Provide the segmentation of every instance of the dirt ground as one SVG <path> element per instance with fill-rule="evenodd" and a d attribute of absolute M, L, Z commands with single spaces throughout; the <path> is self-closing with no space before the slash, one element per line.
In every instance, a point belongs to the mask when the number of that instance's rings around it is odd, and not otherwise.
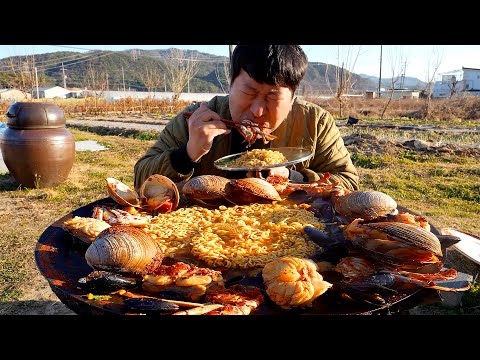
<path fill-rule="evenodd" d="M 46 279 L 37 270 L 30 280 L 31 284 L 18 301 L 0 303 L 0 315 L 74 315 L 76 314 L 61 302 L 51 289 Z M 385 141 L 376 139 L 372 141 L 371 135 L 361 136 L 352 135 L 343 139 L 350 151 L 367 153 L 368 152 L 395 153 L 406 147 L 419 151 L 439 151 L 443 152 L 447 151 L 468 156 L 480 157 L 480 149 L 471 147 L 449 146 L 431 144 L 428 149 L 421 145 L 412 142 L 401 144 L 390 141 Z M 462 254 L 452 248 L 448 254 L 446 265 L 473 276 L 480 273 L 480 266 L 462 255 Z M 411 309 L 410 314 L 427 315 L 439 315 L 438 309 L 434 307 L 422 307 Z M 377 148 L 372 148 L 372 144 L 377 144 Z"/>

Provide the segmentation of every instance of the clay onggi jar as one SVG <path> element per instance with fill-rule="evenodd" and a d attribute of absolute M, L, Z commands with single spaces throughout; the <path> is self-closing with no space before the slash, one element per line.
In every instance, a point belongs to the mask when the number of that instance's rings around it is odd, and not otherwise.
<path fill-rule="evenodd" d="M 11 174 L 19 185 L 30 188 L 41 188 L 55 186 L 66 180 L 73 165 L 75 157 L 75 142 L 73 136 L 65 127 L 66 122 L 63 111 L 54 103 L 25 102 L 17 102 L 10 106 L 7 112 L 7 127 L 0 135 L 0 146 L 5 164 Z"/>

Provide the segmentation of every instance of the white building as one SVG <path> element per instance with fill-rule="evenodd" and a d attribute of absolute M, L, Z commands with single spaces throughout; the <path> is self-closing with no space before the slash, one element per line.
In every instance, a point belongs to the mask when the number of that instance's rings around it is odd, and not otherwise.
<path fill-rule="evenodd" d="M 393 100 L 404 99 L 419 99 L 420 95 L 420 91 L 418 90 L 404 89 L 393 89 L 395 90 L 388 89 L 384 89 L 382 88 L 380 92 L 380 97 L 383 98 L 390 98 L 390 95 L 391 96 Z"/>
<path fill-rule="evenodd" d="M 69 90 L 59 86 L 55 86 L 51 87 L 52 86 L 48 87 L 38 87 L 38 98 L 66 98 L 66 95 L 71 92 Z M 31 93 L 33 98 L 37 98 L 37 88 L 35 87 L 30 90 L 30 94 Z"/>
<path fill-rule="evenodd" d="M 432 95 L 435 98 L 449 98 L 453 96 L 480 96 L 480 69 L 462 67 L 462 69 L 440 73 L 438 76 L 438 80 L 434 83 Z"/>

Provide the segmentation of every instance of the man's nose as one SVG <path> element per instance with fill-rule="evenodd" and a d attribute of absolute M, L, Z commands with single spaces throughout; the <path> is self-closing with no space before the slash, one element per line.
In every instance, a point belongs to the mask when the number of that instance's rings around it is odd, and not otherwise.
<path fill-rule="evenodd" d="M 254 100 L 250 108 L 250 110 L 255 117 L 261 117 L 264 113 L 266 109 L 266 102 L 264 99 L 258 98 Z"/>

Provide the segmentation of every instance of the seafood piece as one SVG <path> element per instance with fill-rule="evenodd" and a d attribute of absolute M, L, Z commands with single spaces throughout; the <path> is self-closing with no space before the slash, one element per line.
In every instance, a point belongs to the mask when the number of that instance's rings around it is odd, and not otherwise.
<path fill-rule="evenodd" d="M 132 277 L 130 277 L 115 273 L 106 271 L 94 270 L 85 277 L 80 278 L 78 281 L 85 289 L 92 293 L 105 294 L 121 289 L 125 289 L 134 287 L 140 284 L 139 279 Z"/>
<path fill-rule="evenodd" d="M 136 311 L 147 314 L 155 314 L 163 312 L 168 312 L 175 311 L 179 310 L 179 306 L 171 302 L 168 302 L 161 299 L 157 299 L 149 297 L 140 297 L 136 298 L 130 298 L 123 301 L 124 305 L 131 310 Z"/>
<path fill-rule="evenodd" d="M 346 238 L 351 241 L 352 245 L 361 250 L 365 254 L 386 265 L 396 266 L 405 269 L 416 269 L 417 272 L 438 272 L 444 264 L 440 259 L 443 253 L 439 239 L 432 233 L 419 226 L 404 223 L 390 222 L 368 222 L 362 223 L 362 219 L 356 219 L 345 227 Z"/>
<path fill-rule="evenodd" d="M 264 302 L 264 297 L 259 288 L 252 286 L 248 287 L 238 284 L 230 286 L 227 290 L 211 292 L 205 297 L 208 302 L 222 304 L 225 306 L 207 313 L 205 315 L 248 315 L 257 308 Z"/>
<path fill-rule="evenodd" d="M 335 270 L 343 274 L 347 278 L 351 279 L 368 277 L 369 276 L 374 275 L 377 271 L 375 264 L 365 258 L 353 256 L 347 256 L 349 257 L 342 258 L 339 263 L 335 266 Z"/>
<path fill-rule="evenodd" d="M 270 141 L 277 138 L 276 136 L 271 134 L 264 131 L 269 128 L 268 123 L 264 123 L 260 124 L 247 119 L 241 120 L 240 122 L 232 121 L 234 120 L 220 119 L 230 128 L 234 128 L 238 129 L 240 133 L 245 139 L 242 143 L 247 141 L 247 148 L 251 146 L 256 140 L 258 135 L 263 141 L 265 145 Z M 193 112 L 184 112 L 185 119 L 189 119 Z"/>
<path fill-rule="evenodd" d="M 89 245 L 91 244 L 99 233 L 107 228 L 109 228 L 111 225 L 101 219 L 97 219 L 88 217 L 83 217 L 75 216 L 63 222 L 63 228 L 69 233 L 83 242 Z"/>
<path fill-rule="evenodd" d="M 193 177 L 186 182 L 185 183 L 182 188 L 182 193 L 187 197 L 189 201 L 195 202 L 200 205 L 213 206 L 221 205 L 224 201 L 224 196 L 226 195 L 225 186 L 230 180 L 221 176 L 211 175 L 201 175 L 199 176 Z"/>
<path fill-rule="evenodd" d="M 277 191 L 282 198 L 288 198 L 293 192 L 303 191 L 309 197 L 320 197 L 324 199 L 329 199 L 333 197 L 343 196 L 351 191 L 339 185 L 339 182 L 329 183 L 330 173 L 326 172 L 319 180 L 309 183 L 291 183 L 288 178 L 277 175 L 270 175 L 265 180 L 274 186 Z"/>
<path fill-rule="evenodd" d="M 253 203 L 270 203 L 273 201 L 281 201 L 282 199 L 273 185 L 272 185 L 263 179 L 257 178 L 245 178 L 243 179 L 231 179 L 225 186 L 225 199 L 237 205 L 245 205 Z"/>
<path fill-rule="evenodd" d="M 388 214 L 391 214 L 397 211 L 397 204 L 393 198 L 383 192 L 375 191 L 353 191 L 341 196 L 336 197 L 334 201 L 334 208 L 337 213 L 343 216 L 353 218 L 374 218 Z"/>
<path fill-rule="evenodd" d="M 101 270 L 131 274 L 139 274 L 147 268 L 147 264 L 154 268 L 162 262 L 164 254 L 162 250 L 151 237 L 150 235 L 135 227 L 124 225 L 116 225 L 102 231 L 90 245 L 85 252 L 85 258 L 88 265 L 97 270 Z"/>
<path fill-rule="evenodd" d="M 181 262 L 178 262 L 172 265 L 160 265 L 154 269 L 147 269 L 143 275 L 143 280 L 142 287 L 145 291 L 152 292 L 156 292 L 171 291 L 182 295 L 192 300 L 197 300 L 208 291 L 213 291 L 219 289 L 224 289 L 224 281 L 221 272 L 207 268 L 203 268 Z"/>
<path fill-rule="evenodd" d="M 144 207 L 153 212 L 164 213 L 174 210 L 178 207 L 180 196 L 176 184 L 167 177 L 159 174 L 154 174 L 147 178 L 140 188 L 139 191 L 141 200 Z"/>
<path fill-rule="evenodd" d="M 92 213 L 92 218 L 96 219 L 101 220 L 111 225 L 116 225 L 120 224 L 143 228 L 147 226 L 151 219 L 151 215 L 145 215 L 140 213 L 134 214 L 130 212 L 124 210 L 106 207 L 107 206 L 95 206 Z"/>
<path fill-rule="evenodd" d="M 408 283 L 411 283 L 422 287 L 427 288 L 448 292 L 456 292 L 465 291 L 471 288 L 471 283 L 469 282 L 463 286 L 459 287 L 452 287 L 442 286 L 435 283 L 434 280 L 450 280 L 455 279 L 457 275 L 457 271 L 454 269 L 445 269 L 438 272 L 439 273 L 429 274 L 424 274 L 414 273 L 406 271 L 383 271 L 392 276 L 397 280 Z"/>
<path fill-rule="evenodd" d="M 262 277 L 266 287 L 266 291 L 271 300 L 281 307 L 287 309 L 293 307 L 303 307 L 310 306 L 314 300 L 328 290 L 332 285 L 331 283 L 324 281 L 322 275 L 317 272 L 317 265 L 311 259 L 292 257 L 284 257 L 272 261 L 266 264 L 262 271 Z"/>
<path fill-rule="evenodd" d="M 437 236 L 431 232 L 419 226 L 397 222 L 381 222 L 363 223 L 361 219 L 356 219 L 345 227 L 346 238 L 353 241 L 361 239 L 381 239 L 397 241 L 431 252 L 438 256 L 443 256 L 440 242 Z"/>
<path fill-rule="evenodd" d="M 140 199 L 136 191 L 132 189 L 127 185 L 120 181 L 114 178 L 110 177 L 106 179 L 107 186 L 107 190 L 111 198 L 121 205 L 127 206 L 140 207 L 141 203 Z"/>
<path fill-rule="evenodd" d="M 176 312 L 171 315 L 202 315 L 210 312 L 217 309 L 224 307 L 224 305 L 220 304 L 208 304 L 204 305 Z"/>

